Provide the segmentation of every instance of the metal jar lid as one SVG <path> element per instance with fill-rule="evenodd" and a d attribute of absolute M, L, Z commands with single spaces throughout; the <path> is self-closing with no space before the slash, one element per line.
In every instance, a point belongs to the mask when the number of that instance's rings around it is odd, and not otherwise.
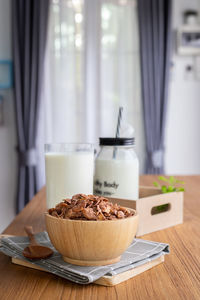
<path fill-rule="evenodd" d="M 127 146 L 131 145 L 130 146 L 135 144 L 135 138 L 111 138 L 107 137 L 109 138 L 99 138 L 99 142 L 100 146 Z"/>

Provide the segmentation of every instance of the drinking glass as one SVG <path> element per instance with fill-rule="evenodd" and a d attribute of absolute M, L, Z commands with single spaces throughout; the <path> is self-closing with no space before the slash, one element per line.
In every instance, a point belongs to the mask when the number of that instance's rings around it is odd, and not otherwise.
<path fill-rule="evenodd" d="M 88 194 L 93 194 L 93 179 L 94 157 L 94 150 L 92 144 L 73 144 L 69 143 L 57 144 L 53 143 L 51 144 L 45 144 L 45 160 L 46 182 L 46 186 L 47 208 L 53 207 L 64 199 L 66 198 L 70 198 L 74 195 L 79 193 Z"/>

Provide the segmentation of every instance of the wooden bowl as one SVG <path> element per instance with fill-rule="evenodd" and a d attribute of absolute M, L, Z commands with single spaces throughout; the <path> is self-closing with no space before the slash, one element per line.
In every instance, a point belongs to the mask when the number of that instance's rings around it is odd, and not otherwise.
<path fill-rule="evenodd" d="M 68 219 L 60 219 L 52 216 L 47 213 L 45 215 L 46 228 L 51 241 L 54 247 L 62 254 L 64 261 L 73 264 L 83 266 L 92 266 L 112 264 L 118 262 L 122 253 L 126 250 L 133 240 L 137 231 L 138 223 L 138 216 L 135 211 L 135 215 L 127 218 L 115 220 L 99 221 L 74 220 Z"/>

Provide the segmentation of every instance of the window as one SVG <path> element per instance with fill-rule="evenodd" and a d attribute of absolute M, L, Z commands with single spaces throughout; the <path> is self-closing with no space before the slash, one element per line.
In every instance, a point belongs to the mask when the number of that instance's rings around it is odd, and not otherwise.
<path fill-rule="evenodd" d="M 130 125 L 134 127 L 136 140 L 136 150 L 140 160 L 141 170 L 143 169 L 144 155 L 144 136 L 140 87 L 139 43 L 138 39 L 137 4 L 135 0 L 51 0 L 48 40 L 46 54 L 44 96 L 45 102 L 46 132 L 45 140 L 49 142 L 98 142 L 98 136 L 114 136 L 115 134 L 118 110 L 120 105 L 124 107 L 123 118 L 126 122 L 125 126 L 130 132 Z"/>

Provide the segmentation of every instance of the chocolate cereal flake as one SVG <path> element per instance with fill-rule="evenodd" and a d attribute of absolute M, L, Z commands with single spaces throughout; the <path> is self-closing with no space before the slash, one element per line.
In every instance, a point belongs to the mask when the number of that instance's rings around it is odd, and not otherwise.
<path fill-rule="evenodd" d="M 102 221 L 107 220 L 114 220 L 126 218 L 134 215 L 134 212 L 124 207 L 122 207 L 116 204 L 111 203 L 107 198 L 93 195 L 77 194 L 72 197 L 72 199 L 65 199 L 54 208 L 49 209 L 48 212 L 51 215 L 58 218 L 65 219 L 90 220 L 98 220 Z"/>

